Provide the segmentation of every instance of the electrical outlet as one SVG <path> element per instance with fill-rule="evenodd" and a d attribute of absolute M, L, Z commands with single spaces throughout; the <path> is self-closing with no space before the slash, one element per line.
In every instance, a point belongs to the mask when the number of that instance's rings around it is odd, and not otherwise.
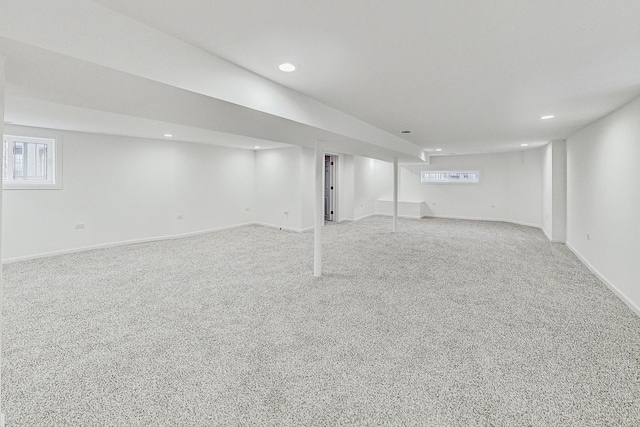
<path fill-rule="evenodd" d="M 586 236 L 587 240 L 591 240 L 591 238 L 590 233 L 586 233 Z"/>
<path fill-rule="evenodd" d="M 82 223 L 77 223 L 79 224 L 75 224 L 74 228 L 77 230 L 81 230 L 86 228 L 86 224 Z"/>
<path fill-rule="evenodd" d="M 181 220 L 185 217 L 181 214 L 179 215 L 177 215 L 177 220 Z"/>
<path fill-rule="evenodd" d="M 289 214 L 289 211 L 284 211 L 284 214 L 287 215 Z"/>
<path fill-rule="evenodd" d="M 497 206 L 493 205 L 490 205 L 491 208 L 495 208 Z"/>
<path fill-rule="evenodd" d="M 248 211 L 246 212 L 250 211 L 250 209 L 248 206 L 246 209 L 245 207 L 245 211 Z"/>

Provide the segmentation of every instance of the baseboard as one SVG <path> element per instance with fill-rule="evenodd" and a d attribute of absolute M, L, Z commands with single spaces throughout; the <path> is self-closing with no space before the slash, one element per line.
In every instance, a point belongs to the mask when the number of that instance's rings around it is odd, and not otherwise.
<path fill-rule="evenodd" d="M 374 212 L 374 213 L 369 214 L 359 217 L 353 219 L 353 221 L 358 221 L 374 216 L 378 215 L 378 214 Z"/>
<path fill-rule="evenodd" d="M 274 224 L 259 222 L 254 222 L 250 224 L 271 228 L 292 232 L 301 233 L 310 230 L 311 230 L 315 227 L 310 227 L 302 229 L 284 226 Z"/>
<path fill-rule="evenodd" d="M 216 232 L 231 229 L 243 227 L 251 225 L 260 225 L 254 222 L 249 222 L 227 226 L 180 234 L 170 235 L 129 240 L 81 247 L 37 254 L 11 258 L 2 260 L 2 264 L 6 264 L 61 255 L 76 253 L 92 250 L 109 248 L 129 245 L 133 244 L 146 243 L 165 240 L 169 240 Z"/>
<path fill-rule="evenodd" d="M 637 315 L 640 317 L 640 307 L 636 304 L 624 293 L 620 290 L 593 266 L 589 262 L 586 258 L 581 255 L 575 248 L 570 245 L 567 241 L 565 244 L 578 259 L 601 281 L 620 299 Z"/>
<path fill-rule="evenodd" d="M 464 220 L 479 221 L 502 222 L 525 226 L 530 227 L 542 229 L 541 225 L 537 224 L 498 218 L 469 217 L 463 216 L 457 216 L 435 215 L 426 215 L 423 217 L 432 218 L 455 219 Z"/>
<path fill-rule="evenodd" d="M 423 218 L 421 216 L 407 215 L 402 214 L 398 214 L 399 219 L 400 218 L 413 219 L 419 219 Z M 392 217 L 393 217 L 393 214 L 385 213 L 376 213 L 375 215 L 381 216 Z"/>

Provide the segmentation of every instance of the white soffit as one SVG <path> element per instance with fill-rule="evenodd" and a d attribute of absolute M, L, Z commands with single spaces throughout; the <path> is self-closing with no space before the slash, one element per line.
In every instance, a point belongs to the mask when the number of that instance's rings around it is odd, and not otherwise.
<path fill-rule="evenodd" d="M 97 0 L 99 3 L 174 36 L 394 134 L 408 128 L 413 132 L 404 138 L 425 147 L 461 153 L 518 149 L 520 144 L 564 138 L 640 95 L 640 2 L 636 0 L 543 0 L 501 1 L 385 0 L 313 1 L 267 0 L 191 0 L 185 3 L 166 0 Z M 276 65 L 292 60 L 302 65 L 300 72 L 282 74 Z M 540 122 L 537 117 L 554 113 L 555 120 Z"/>
<path fill-rule="evenodd" d="M 0 4 L 0 35 L 7 51 L 20 51 L 22 45 L 33 47 L 149 80 L 255 111 L 310 128 L 297 134 L 306 137 L 317 137 L 317 129 L 325 133 L 329 143 L 339 144 L 353 143 L 350 149 L 364 144 L 372 150 L 417 158 L 422 157 L 422 151 L 418 146 L 318 102 L 155 29 L 87 0 L 58 0 L 54 2 L 23 0 L 17 2 L 2 0 Z M 254 124 L 276 127 L 282 122 L 269 123 L 268 116 Z M 75 105 L 78 101 L 68 100 L 64 104 Z M 313 144 L 313 141 L 303 141 L 298 145 Z M 8 54 L 10 63 L 14 59 Z M 42 97 L 33 93 L 29 96 Z M 94 99 L 91 103 L 102 102 Z"/>

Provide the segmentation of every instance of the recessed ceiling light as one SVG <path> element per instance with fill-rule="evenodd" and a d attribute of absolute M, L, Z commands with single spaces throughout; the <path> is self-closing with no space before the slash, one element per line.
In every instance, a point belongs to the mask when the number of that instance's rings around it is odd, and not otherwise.
<path fill-rule="evenodd" d="M 546 120 L 551 119 L 555 117 L 554 115 L 545 115 L 540 117 L 541 120 Z"/>
<path fill-rule="evenodd" d="M 256 150 L 262 148 L 259 146 L 254 146 L 254 150 L 255 148 Z"/>
<path fill-rule="evenodd" d="M 171 134 L 164 134 L 164 137 L 170 138 L 174 136 Z"/>
<path fill-rule="evenodd" d="M 401 133 L 405 134 L 409 134 L 412 132 L 409 130 L 404 130 L 402 131 L 401 132 Z"/>
<path fill-rule="evenodd" d="M 282 63 L 284 64 L 280 64 L 278 68 L 282 71 L 285 72 L 292 72 L 296 70 L 297 69 L 296 65 L 295 65 L 291 63 Z"/>
<path fill-rule="evenodd" d="M 442 150 L 443 149 L 439 148 L 435 150 L 438 152 L 441 152 Z"/>
<path fill-rule="evenodd" d="M 528 144 L 527 143 L 526 143 L 519 144 L 523 147 L 528 146 Z"/>

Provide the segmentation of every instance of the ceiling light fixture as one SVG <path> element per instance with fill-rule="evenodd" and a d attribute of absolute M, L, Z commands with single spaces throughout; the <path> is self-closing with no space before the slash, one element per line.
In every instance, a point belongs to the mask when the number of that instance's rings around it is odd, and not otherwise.
<path fill-rule="evenodd" d="M 441 152 L 442 150 L 443 149 L 439 148 L 435 150 L 438 152 Z"/>
<path fill-rule="evenodd" d="M 174 136 L 171 134 L 164 134 L 164 137 L 170 138 Z"/>
<path fill-rule="evenodd" d="M 403 134 L 409 134 L 412 132 L 409 130 L 404 130 L 400 132 Z"/>
<path fill-rule="evenodd" d="M 521 143 L 523 144 L 519 144 L 523 147 L 525 147 L 529 145 L 526 143 Z"/>
<path fill-rule="evenodd" d="M 259 146 L 254 146 L 254 150 L 255 148 L 256 150 L 262 148 Z"/>
<path fill-rule="evenodd" d="M 545 116 L 541 116 L 540 119 L 543 120 L 553 119 L 556 116 L 552 115 L 543 115 Z"/>
<path fill-rule="evenodd" d="M 278 68 L 282 71 L 285 72 L 292 72 L 296 70 L 297 68 L 297 66 L 291 63 L 282 63 L 284 64 L 280 64 Z"/>

